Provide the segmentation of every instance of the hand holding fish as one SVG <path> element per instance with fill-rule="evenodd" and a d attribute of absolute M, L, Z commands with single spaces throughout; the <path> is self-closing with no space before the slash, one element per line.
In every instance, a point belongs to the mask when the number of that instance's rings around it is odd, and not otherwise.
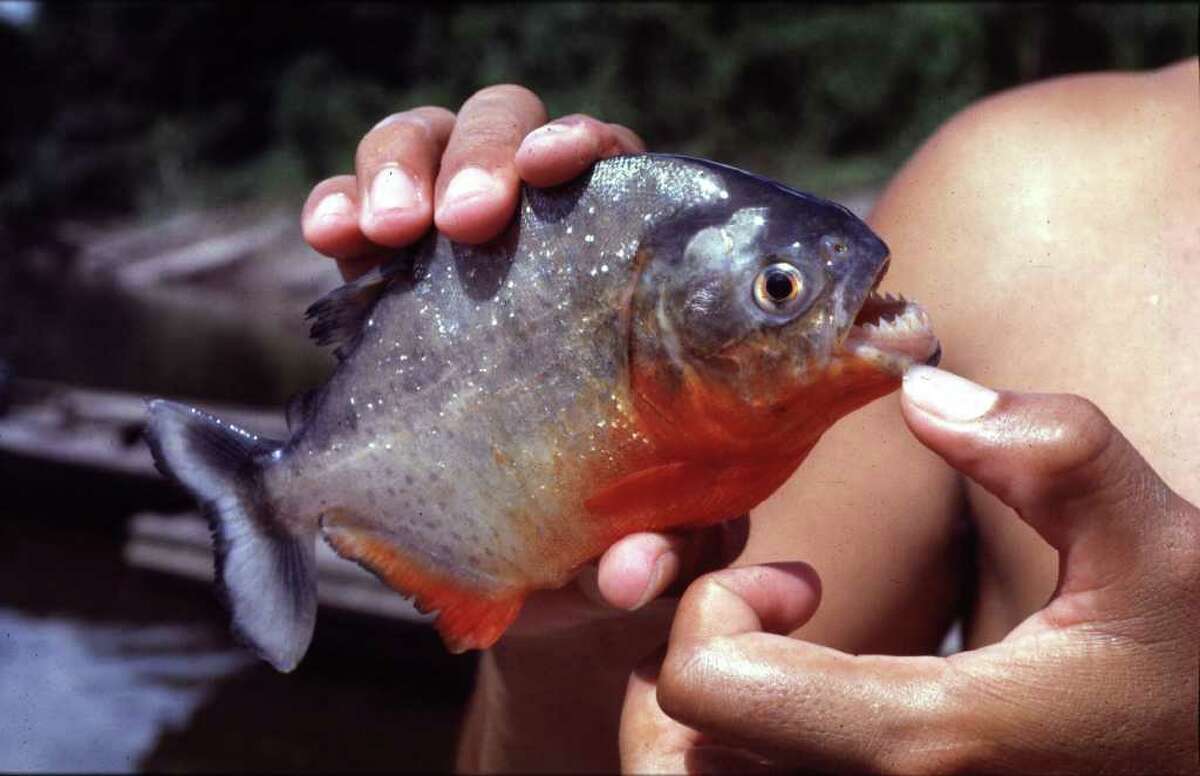
<path fill-rule="evenodd" d="M 374 267 L 394 249 L 416 242 L 434 224 L 446 235 L 461 242 L 478 243 L 496 236 L 515 212 L 521 181 L 537 186 L 552 186 L 571 180 L 600 158 L 646 150 L 640 138 L 628 128 L 576 113 L 548 122 L 544 105 L 535 94 L 518 85 L 494 85 L 478 92 L 464 103 L 457 116 L 445 108 L 429 106 L 402 111 L 383 119 L 361 139 L 355 158 L 356 174 L 331 177 L 313 186 L 300 217 L 305 238 L 313 249 L 337 260 L 343 275 L 352 280 Z M 612 610 L 634 610 L 735 556 L 745 542 L 746 523 L 745 519 L 680 536 L 640 532 L 620 540 L 569 589 L 537 593 L 512 628 L 511 635 L 542 634 L 613 614 Z"/>
<path fill-rule="evenodd" d="M 417 241 L 434 222 L 445 234 L 465 242 L 481 242 L 497 235 L 515 210 L 521 180 L 535 186 L 553 186 L 572 179 L 597 160 L 644 150 L 641 138 L 626 128 L 577 113 L 546 123 L 546 110 L 535 94 L 517 85 L 496 85 L 478 92 L 455 114 L 438 107 L 415 108 L 386 117 L 362 138 L 355 156 L 355 175 L 339 175 L 314 185 L 300 216 L 305 239 L 315 250 L 337 260 L 344 276 L 357 278 L 388 255 L 388 250 Z M 634 610 L 718 564 L 725 565 L 746 542 L 744 520 L 685 535 L 637 533 L 617 543 L 569 589 L 540 592 L 515 623 L 511 634 L 546 633 L 623 610 Z M 488 181 L 475 173 L 484 169 L 496 185 L 474 193 L 446 195 L 451 181 L 465 169 L 464 180 Z"/>
<path fill-rule="evenodd" d="M 475 244 L 494 238 L 513 217 L 522 181 L 537 186 L 558 185 L 576 177 L 598 159 L 645 150 L 642 142 L 630 129 L 578 114 L 562 117 L 549 123 L 542 101 L 526 88 L 514 85 L 496 85 L 481 90 L 465 102 L 457 115 L 441 107 L 422 107 L 387 116 L 362 138 L 355 156 L 355 174 L 332 177 L 314 186 L 301 213 L 304 238 L 315 250 L 336 259 L 347 278 L 356 277 L 379 263 L 389 250 L 417 242 L 435 223 L 440 232 L 457 242 Z"/>
<path fill-rule="evenodd" d="M 1011 507 L 1060 553 L 1060 583 L 1051 601 L 997 644 L 946 658 L 853 656 L 784 636 L 812 617 L 821 593 L 814 571 L 804 564 L 746 567 L 715 572 L 692 584 L 679 606 L 665 660 L 636 672 L 628 687 L 621 734 L 623 768 L 630 771 L 748 770 L 756 766 L 904 773 L 977 771 L 1032 772 L 1185 772 L 1196 768 L 1197 642 L 1200 613 L 1200 511 L 1169 488 L 1104 414 L 1088 401 L 1069 395 L 997 393 L 945 372 L 916 366 L 905 377 L 902 406 L 905 419 L 919 440 Z"/>

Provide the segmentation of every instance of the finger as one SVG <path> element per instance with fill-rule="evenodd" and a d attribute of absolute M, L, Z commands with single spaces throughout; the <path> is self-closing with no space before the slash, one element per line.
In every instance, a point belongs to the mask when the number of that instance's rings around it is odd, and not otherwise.
<path fill-rule="evenodd" d="M 696 576 L 726 565 L 740 554 L 748 537 L 748 516 L 742 517 L 685 534 L 636 533 L 619 540 L 605 552 L 599 563 L 598 586 L 605 603 L 618 608 L 635 610 L 674 589 L 680 593 Z"/>
<path fill-rule="evenodd" d="M 615 135 L 616 143 L 612 148 L 611 153 L 605 151 L 606 155 L 637 154 L 646 152 L 646 145 L 640 136 L 632 130 L 620 124 L 610 123 L 607 125 Z"/>
<path fill-rule="evenodd" d="M 586 115 L 576 114 L 558 119 L 535 130 L 525 137 L 516 153 L 516 166 L 521 178 L 532 185 L 541 187 L 561 184 L 576 177 L 596 160 L 622 154 L 641 153 L 646 149 L 640 138 L 630 130 L 620 125 L 604 123 Z"/>
<path fill-rule="evenodd" d="M 811 617 L 819 604 L 821 588 L 819 577 L 809 564 L 793 562 L 725 569 L 705 575 L 690 586 L 681 601 L 671 633 L 671 645 L 685 645 L 699 643 L 713 637 L 765 631 L 771 633 L 788 633 L 799 627 Z"/>
<path fill-rule="evenodd" d="M 664 651 L 660 651 L 634 670 L 628 681 L 619 724 L 619 750 L 622 773 L 681 773 L 687 770 L 683 758 L 685 752 L 699 740 L 698 734 L 666 716 L 659 707 L 655 696 L 660 666 Z"/>
<path fill-rule="evenodd" d="M 791 631 L 815 612 L 820 590 L 814 571 L 803 563 L 730 569 L 705 576 L 688 589 L 677 610 L 668 652 L 657 681 L 656 699 L 665 714 L 723 744 L 742 747 L 777 760 L 840 770 L 910 770 L 909 747 L 940 741 L 942 720 L 949 717 L 943 699 L 950 696 L 944 661 L 934 658 L 856 657 L 773 634 Z M 938 764 L 937 753 L 922 765 Z"/>
<path fill-rule="evenodd" d="M 527 89 L 514 85 L 500 85 L 484 89 L 472 96 L 462 107 L 442 160 L 442 167 L 437 179 L 434 216 L 438 229 L 455 241 L 478 244 L 497 236 L 512 217 L 516 207 L 520 182 L 514 162 L 515 153 L 525 135 L 546 120 L 545 110 L 539 98 Z"/>
<path fill-rule="evenodd" d="M 1167 487 L 1143 458 L 1093 403 L 1073 395 L 995 392 L 940 369 L 920 366 L 910 369 L 904 379 L 902 407 L 906 419 L 918 439 L 1014 509 L 1054 547 L 1068 553 L 1064 559 L 1060 591 L 1093 589 L 1124 574 L 1136 580 L 1146 568 L 1154 567 L 1159 578 L 1164 568 L 1188 566 L 1182 553 L 1200 543 L 1200 524 L 1193 509 Z"/>
<path fill-rule="evenodd" d="M 639 533 L 625 537 L 610 547 L 600 559 L 598 582 L 600 592 L 605 602 L 617 608 L 635 610 L 662 594 L 678 577 L 687 540 L 683 536 L 646 533 Z"/>
<path fill-rule="evenodd" d="M 423 107 L 389 116 L 369 131 L 359 143 L 355 160 L 360 207 L 360 229 L 367 239 L 380 246 L 401 247 L 417 240 L 429 229 L 433 218 L 433 188 L 440 160 L 455 123 L 454 113 L 438 107 Z"/>
<path fill-rule="evenodd" d="M 704 735 L 673 720 L 663 713 L 657 702 L 656 693 L 659 670 L 666 650 L 661 650 L 641 664 L 630 676 L 621 713 L 619 732 L 619 751 L 622 773 L 746 773 L 772 771 L 771 763 L 748 751 L 724 746 L 707 739 Z"/>
<path fill-rule="evenodd" d="M 367 254 L 375 248 L 363 234 L 359 226 L 359 201 L 355 176 L 343 175 L 324 180 L 315 186 L 309 195 L 302 210 L 301 223 L 304 240 L 316 251 L 334 259 L 349 259 Z"/>

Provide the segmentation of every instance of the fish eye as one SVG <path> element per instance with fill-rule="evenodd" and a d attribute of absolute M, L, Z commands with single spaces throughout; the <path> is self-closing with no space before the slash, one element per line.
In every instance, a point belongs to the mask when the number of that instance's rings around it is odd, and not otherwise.
<path fill-rule="evenodd" d="M 754 298 L 759 307 L 768 312 L 775 313 L 786 312 L 802 295 L 804 288 L 804 278 L 798 269 L 789 263 L 779 262 L 768 266 L 759 272 L 754 281 Z"/>

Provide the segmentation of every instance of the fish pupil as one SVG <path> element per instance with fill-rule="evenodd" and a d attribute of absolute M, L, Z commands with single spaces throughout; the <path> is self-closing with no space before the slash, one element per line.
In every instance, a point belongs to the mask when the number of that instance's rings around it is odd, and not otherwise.
<path fill-rule="evenodd" d="M 794 279 L 785 272 L 778 270 L 769 270 L 765 279 L 765 289 L 770 299 L 778 304 L 786 301 L 794 294 Z"/>

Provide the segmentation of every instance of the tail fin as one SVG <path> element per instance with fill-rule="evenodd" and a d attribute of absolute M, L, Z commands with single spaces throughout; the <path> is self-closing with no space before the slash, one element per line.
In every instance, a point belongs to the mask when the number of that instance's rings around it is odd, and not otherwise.
<path fill-rule="evenodd" d="M 234 631 L 279 671 L 290 672 L 299 662 L 310 644 L 316 616 L 315 531 L 299 537 L 278 521 L 261 485 L 261 461 L 281 447 L 280 443 L 254 435 L 193 408 L 163 400 L 150 401 L 147 439 L 158 469 L 188 490 L 202 505 L 213 533 L 218 587 L 232 613 Z"/>

